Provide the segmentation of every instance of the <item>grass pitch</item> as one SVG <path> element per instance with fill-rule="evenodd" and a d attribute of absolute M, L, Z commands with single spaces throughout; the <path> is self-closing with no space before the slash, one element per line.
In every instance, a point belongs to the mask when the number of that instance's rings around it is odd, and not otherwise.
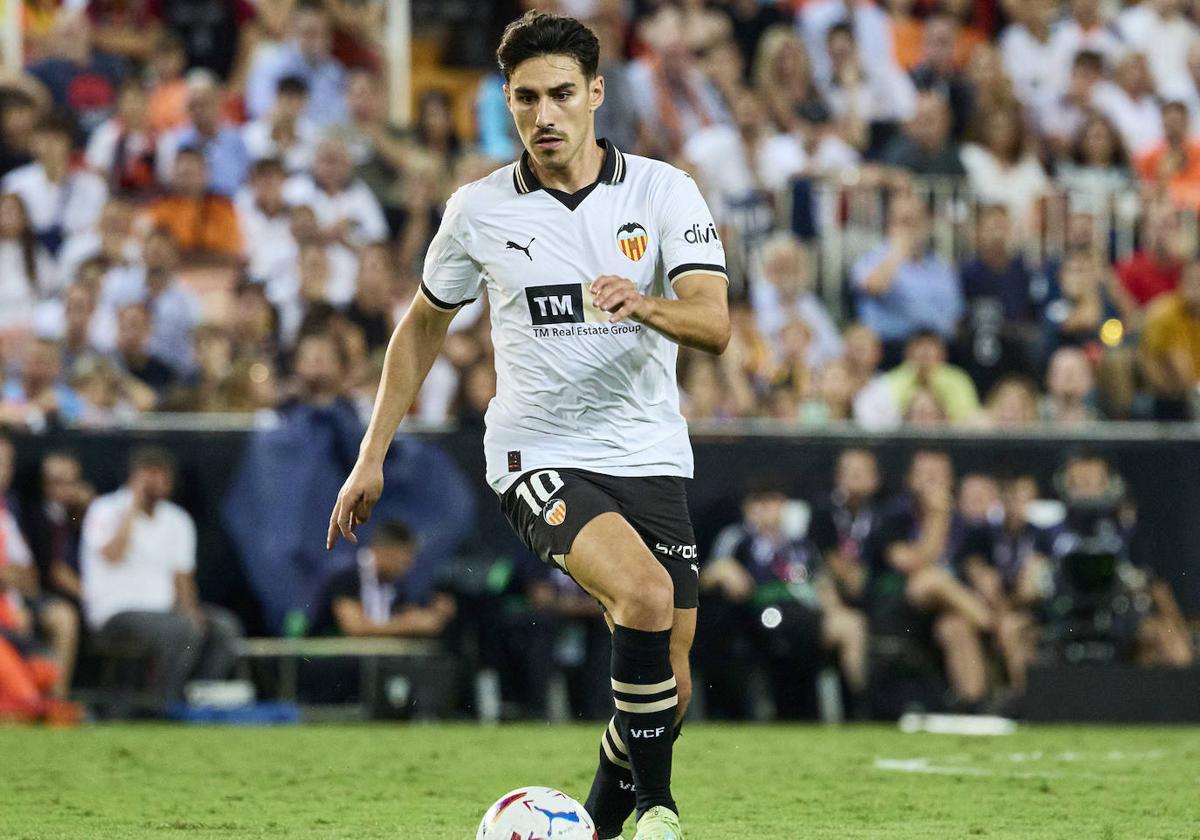
<path fill-rule="evenodd" d="M 197 728 L 152 726 L 99 726 L 70 731 L 0 729 L 0 838 L 11 840 L 142 838 L 345 838 L 349 840 L 473 840 L 478 818 L 495 797 L 523 783 L 558 787 L 581 799 L 587 794 L 601 726 L 480 726 L 466 725 L 263 728 Z M 1026 727 L 1014 736 L 990 738 L 901 734 L 891 727 L 689 726 L 676 749 L 675 787 L 688 840 L 924 840 L 994 838 L 1029 840 L 1200 840 L 1200 730 L 1193 728 Z"/>

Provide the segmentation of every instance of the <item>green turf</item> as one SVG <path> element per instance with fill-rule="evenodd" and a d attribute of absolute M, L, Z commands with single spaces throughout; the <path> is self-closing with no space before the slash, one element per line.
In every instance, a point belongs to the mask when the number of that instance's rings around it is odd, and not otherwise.
<path fill-rule="evenodd" d="M 408 840 L 472 840 L 478 818 L 495 797 L 520 784 L 544 784 L 584 797 L 590 780 L 599 727 L 527 726 L 481 727 L 465 724 L 437 726 L 373 726 L 258 729 L 100 726 L 70 731 L 0 729 L 0 839 L 19 840 L 138 838 L 404 838 Z M 676 751 L 675 789 L 689 840 L 851 840 L 913 840 L 993 838 L 1097 840 L 1200 840 L 1200 730 L 1192 728 L 1026 728 L 1011 737 L 985 738 L 901 734 L 891 727 L 843 728 L 692 725 Z"/>

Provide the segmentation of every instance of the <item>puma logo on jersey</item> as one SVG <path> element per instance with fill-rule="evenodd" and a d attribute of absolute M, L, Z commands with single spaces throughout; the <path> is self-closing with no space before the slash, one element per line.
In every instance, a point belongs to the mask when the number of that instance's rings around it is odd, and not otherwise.
<path fill-rule="evenodd" d="M 659 727 L 652 729 L 631 729 L 630 734 L 632 738 L 638 738 L 642 739 L 660 737 L 665 733 L 667 727 Z"/>
<path fill-rule="evenodd" d="M 522 246 L 513 241 L 509 240 L 506 243 L 506 250 L 518 250 L 522 252 L 532 261 L 532 257 L 529 249 L 536 237 L 530 239 L 530 241 L 526 246 Z"/>

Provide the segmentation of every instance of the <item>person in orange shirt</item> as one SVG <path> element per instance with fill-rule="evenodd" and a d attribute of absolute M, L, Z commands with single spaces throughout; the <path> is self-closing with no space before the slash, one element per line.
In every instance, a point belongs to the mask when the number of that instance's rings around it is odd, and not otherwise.
<path fill-rule="evenodd" d="M 1197 400 L 1200 386 L 1200 263 L 1192 262 L 1185 269 L 1177 291 L 1159 296 L 1150 306 L 1142 333 L 1141 352 L 1142 366 L 1155 397 L 1155 418 L 1162 420 L 1187 420 L 1189 415 L 1189 397 Z"/>
<path fill-rule="evenodd" d="M 190 257 L 240 259 L 243 253 L 242 236 L 234 206 L 228 198 L 210 192 L 207 187 L 208 179 L 207 163 L 202 153 L 194 148 L 184 148 L 179 151 L 175 161 L 171 193 L 153 202 L 148 211 L 153 227 L 163 227 L 170 231 L 181 249 L 192 253 Z"/>
<path fill-rule="evenodd" d="M 168 30 L 157 37 L 149 62 L 154 79 L 149 97 L 147 117 L 148 127 L 153 135 L 157 136 L 190 123 L 190 118 L 187 109 L 188 92 L 184 74 L 187 58 L 185 45 L 179 35 Z"/>
<path fill-rule="evenodd" d="M 1176 205 L 1192 209 L 1200 208 L 1200 142 L 1190 137 L 1188 107 L 1181 101 L 1167 101 L 1162 107 L 1164 141 L 1137 159 L 1136 166 L 1139 176 L 1145 184 L 1164 187 Z"/>

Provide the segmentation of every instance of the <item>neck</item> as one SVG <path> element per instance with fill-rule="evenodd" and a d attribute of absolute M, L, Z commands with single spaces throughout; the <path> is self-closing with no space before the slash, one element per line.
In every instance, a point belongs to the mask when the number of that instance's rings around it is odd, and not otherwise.
<path fill-rule="evenodd" d="M 53 160 L 43 162 L 43 168 L 49 181 L 53 182 L 57 182 L 63 179 L 67 171 L 67 165 L 65 161 Z"/>
<path fill-rule="evenodd" d="M 594 133 L 590 133 L 579 152 L 561 168 L 551 169 L 542 166 L 532 154 L 529 157 L 530 167 L 544 187 L 570 193 L 575 192 L 592 183 L 598 179 L 605 157 L 605 150 L 597 144 Z"/>

